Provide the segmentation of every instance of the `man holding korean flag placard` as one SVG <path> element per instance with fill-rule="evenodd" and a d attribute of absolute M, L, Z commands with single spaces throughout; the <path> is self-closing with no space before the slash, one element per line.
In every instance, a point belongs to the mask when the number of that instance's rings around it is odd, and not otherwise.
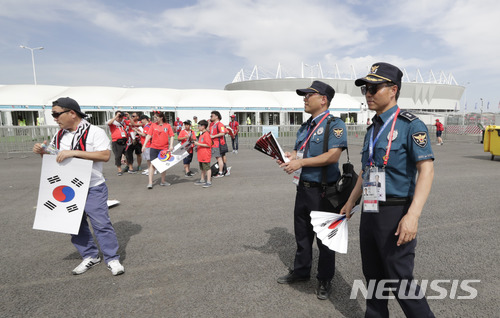
<path fill-rule="evenodd" d="M 86 115 L 82 112 L 77 102 L 69 97 L 64 97 L 53 102 L 52 111 L 52 116 L 61 129 L 55 135 L 50 143 L 35 144 L 32 151 L 42 155 L 49 154 L 56 156 L 47 156 L 43 162 L 38 204 L 34 225 L 34 229 L 62 232 L 72 234 L 71 240 L 83 259 L 82 263 L 71 272 L 75 275 L 83 274 L 92 267 L 100 263 L 99 249 L 94 241 L 87 220 L 88 216 L 108 268 L 116 276 L 124 273 L 124 268 L 119 261 L 117 236 L 109 218 L 107 202 L 108 191 L 102 171 L 104 162 L 108 161 L 110 157 L 110 141 L 104 130 L 91 124 L 85 120 Z"/>

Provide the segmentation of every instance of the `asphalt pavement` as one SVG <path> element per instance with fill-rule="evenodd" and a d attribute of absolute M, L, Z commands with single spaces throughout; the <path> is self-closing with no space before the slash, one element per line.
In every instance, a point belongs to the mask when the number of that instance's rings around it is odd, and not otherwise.
<path fill-rule="evenodd" d="M 146 189 L 147 177 L 140 174 L 117 176 L 112 160 L 105 164 L 104 170 L 109 190 L 109 198 L 120 200 L 120 204 L 109 211 L 119 239 L 121 259 L 126 271 L 124 275 L 114 277 L 103 263 L 76 277 L 70 272 L 81 261 L 68 235 L 32 229 L 37 200 L 41 165 L 40 156 L 29 154 L 1 160 L 0 179 L 0 234 L 1 242 L 0 265 L 0 317 L 363 317 L 366 302 L 360 292 L 350 300 L 354 280 L 363 280 L 359 248 L 359 214 L 349 221 L 349 249 L 347 254 L 338 254 L 332 294 L 327 301 L 318 300 L 315 295 L 316 279 L 294 285 L 280 285 L 275 281 L 292 265 L 295 249 L 293 230 L 293 210 L 295 189 L 290 176 L 281 171 L 273 160 L 254 150 L 242 149 L 236 154 L 228 153 L 231 176 L 213 180 L 212 188 L 202 188 L 193 184 L 200 173 L 195 163 L 192 169 L 198 173 L 192 178 L 185 178 L 180 164 L 168 170 L 167 179 L 173 185 L 161 188 L 157 180 L 152 190 Z M 500 157 L 492 162 L 479 143 L 449 142 L 442 146 L 433 146 L 435 153 L 435 178 L 431 194 L 420 220 L 414 272 L 416 280 L 447 280 L 439 284 L 446 292 L 445 299 L 428 299 L 436 317 L 498 317 L 498 296 L 500 292 L 499 248 L 500 204 Z M 465 280 L 480 280 L 467 285 L 478 291 L 475 299 L 457 299 L 472 294 L 459 286 Z M 356 169 L 360 169 L 360 146 L 351 146 L 350 155 Z M 403 317 L 396 300 L 389 300 L 391 317 Z M 440 294 L 428 288 L 427 296 L 435 296 Z M 314 269 L 317 263 L 317 249 L 314 255 Z"/>

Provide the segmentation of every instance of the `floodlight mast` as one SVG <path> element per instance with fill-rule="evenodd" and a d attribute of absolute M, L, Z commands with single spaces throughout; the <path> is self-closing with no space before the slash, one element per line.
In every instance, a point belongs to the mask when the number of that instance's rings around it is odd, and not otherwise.
<path fill-rule="evenodd" d="M 44 48 L 42 47 L 32 48 L 22 45 L 20 45 L 20 49 L 21 48 L 27 49 L 31 51 L 32 62 L 33 72 L 34 80 L 34 84 L 37 85 L 36 74 L 35 66 L 34 55 L 34 50 L 43 50 Z"/>

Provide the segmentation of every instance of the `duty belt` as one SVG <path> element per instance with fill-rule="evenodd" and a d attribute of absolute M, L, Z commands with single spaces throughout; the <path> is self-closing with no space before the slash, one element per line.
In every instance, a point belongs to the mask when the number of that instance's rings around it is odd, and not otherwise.
<path fill-rule="evenodd" d="M 387 196 L 386 201 L 380 201 L 377 203 L 381 206 L 398 206 L 405 205 L 411 203 L 413 198 L 411 197 L 388 197 Z"/>
<path fill-rule="evenodd" d="M 321 183 L 315 182 L 299 181 L 299 186 L 304 186 L 302 187 L 310 188 L 321 187 L 322 185 Z M 334 183 L 328 183 L 327 186 L 332 186 L 336 184 L 336 182 L 332 182 Z"/>

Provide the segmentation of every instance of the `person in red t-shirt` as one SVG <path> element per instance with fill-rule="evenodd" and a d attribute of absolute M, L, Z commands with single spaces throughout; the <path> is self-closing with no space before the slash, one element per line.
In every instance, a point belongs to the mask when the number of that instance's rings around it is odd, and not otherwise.
<path fill-rule="evenodd" d="M 115 117 L 111 118 L 107 123 L 109 127 L 111 133 L 112 145 L 112 150 L 115 157 L 115 166 L 117 166 L 118 171 L 118 175 L 121 176 L 123 172 L 121 166 L 122 165 L 121 161 L 122 155 L 126 156 L 128 167 L 128 173 L 136 173 L 133 169 L 133 154 L 129 154 L 126 150 L 130 143 L 129 138 L 128 127 L 124 118 L 124 113 L 121 111 L 115 111 Z"/>
<path fill-rule="evenodd" d="M 198 124 L 198 126 L 200 133 L 199 141 L 195 141 L 194 143 L 197 148 L 197 157 L 199 162 L 199 166 L 201 171 L 201 177 L 199 181 L 195 182 L 195 185 L 200 185 L 206 188 L 210 187 L 212 185 L 211 180 L 211 166 L 210 166 L 212 151 L 211 153 L 212 141 L 210 134 L 207 130 L 208 122 L 205 120 L 201 120 Z"/>
<path fill-rule="evenodd" d="M 150 159 L 153 160 L 158 157 L 159 153 L 163 150 L 173 151 L 174 133 L 171 126 L 166 121 L 165 114 L 162 112 L 158 112 L 154 115 L 157 119 L 157 122 L 152 124 L 148 132 L 145 140 L 145 144 L 142 150 L 144 151 L 147 143 L 152 140 L 150 151 Z M 149 169 L 149 174 L 148 176 L 149 182 L 147 186 L 148 189 L 152 189 L 153 185 L 153 175 L 155 167 L 152 164 Z M 166 171 L 161 173 L 161 179 L 160 186 L 168 186 L 171 184 L 165 181 Z"/>
<path fill-rule="evenodd" d="M 140 142 L 142 155 L 141 155 L 143 160 L 144 159 L 147 163 L 147 167 L 142 173 L 142 174 L 147 175 L 149 172 L 149 168 L 151 164 L 150 157 L 150 153 L 151 139 L 147 145 L 146 146 L 145 143 L 146 136 L 152 124 L 149 117 L 146 115 L 141 115 L 140 118 L 141 124 L 142 122 L 142 127 L 138 127 L 134 128 L 135 133 L 140 136 Z M 145 149 L 146 150 L 142 151 L 142 147 L 145 144 Z"/>
<path fill-rule="evenodd" d="M 219 167 L 219 172 L 214 178 L 224 177 L 224 164 L 227 162 L 226 155 L 228 148 L 224 137 L 227 132 L 225 127 L 220 120 L 222 119 L 220 113 L 217 111 L 212 111 L 210 119 L 211 122 L 209 127 L 210 135 L 213 141 L 212 148 L 212 154 L 216 159 L 218 163 Z"/>
<path fill-rule="evenodd" d="M 436 131 L 437 141 L 437 145 L 443 145 L 442 134 L 442 133 L 444 130 L 444 125 L 438 120 L 440 119 L 436 119 Z"/>
<path fill-rule="evenodd" d="M 236 116 L 235 115 L 231 115 L 231 122 L 229 123 L 229 127 L 231 131 L 230 136 L 231 134 L 232 144 L 232 148 L 233 148 L 232 152 L 236 154 L 238 153 L 238 140 L 239 124 L 235 119 Z"/>
<path fill-rule="evenodd" d="M 142 122 L 140 121 L 139 116 L 137 112 L 133 112 L 131 115 L 131 119 L 128 124 L 129 126 L 129 130 L 130 138 L 132 143 L 128 146 L 127 150 L 130 154 L 127 155 L 132 157 L 135 152 L 137 159 L 137 167 L 136 171 L 139 171 L 141 169 L 142 159 L 142 145 L 140 136 L 137 132 L 136 129 L 143 126 Z"/>
<path fill-rule="evenodd" d="M 195 132 L 191 129 L 191 122 L 190 120 L 186 120 L 185 122 L 184 120 L 184 129 L 179 133 L 178 137 L 178 141 L 180 141 L 182 145 L 193 142 L 197 139 L 196 138 Z M 183 161 L 185 172 L 185 176 L 187 177 L 191 177 L 194 175 L 190 170 L 190 164 L 192 160 L 193 156 L 193 144 L 187 147 L 189 148 L 187 150 L 189 154 L 186 158 L 183 159 Z"/>
<path fill-rule="evenodd" d="M 182 129 L 183 123 L 180 119 L 180 117 L 177 117 L 175 123 L 174 121 L 174 126 L 175 132 L 177 135 L 178 136 Z"/>

